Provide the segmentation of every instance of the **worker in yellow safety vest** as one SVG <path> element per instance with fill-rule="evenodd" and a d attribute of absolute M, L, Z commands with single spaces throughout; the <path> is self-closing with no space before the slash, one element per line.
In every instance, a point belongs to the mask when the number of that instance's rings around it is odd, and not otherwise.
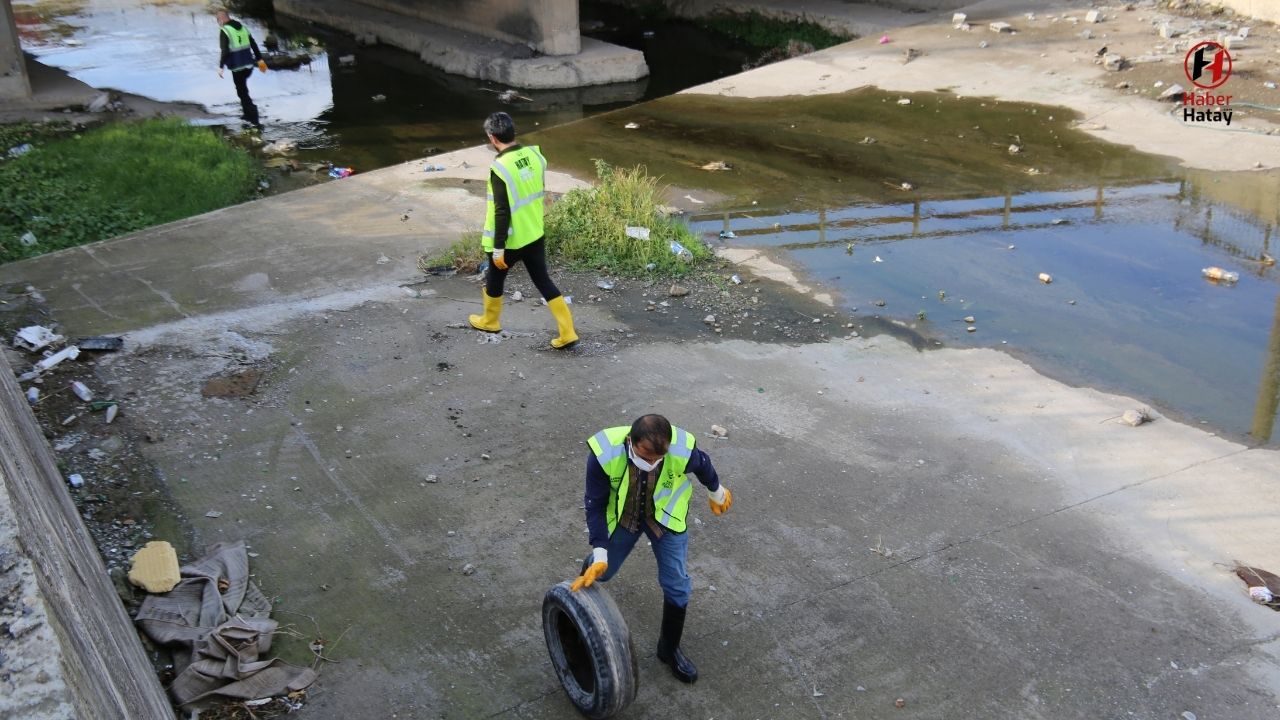
<path fill-rule="evenodd" d="M 613 578 L 641 536 L 648 536 L 657 562 L 659 583 L 663 591 L 664 605 L 657 655 L 660 661 L 668 665 L 677 679 L 687 683 L 695 682 L 698 675 L 696 667 L 679 648 L 692 586 L 686 567 L 688 543 L 687 518 L 693 487 L 688 475 L 694 475 L 707 490 L 711 512 L 719 517 L 732 506 L 732 493 L 721 483 L 708 455 L 696 447 L 694 435 L 673 425 L 662 415 L 646 414 L 629 426 L 606 428 L 589 438 L 584 504 L 592 554 L 585 560 L 582 574 L 570 585 L 573 591 Z"/>
<path fill-rule="evenodd" d="M 220 10 L 215 14 L 220 29 L 219 38 L 221 56 L 218 72 L 219 78 L 223 77 L 223 69 L 230 69 L 241 106 L 243 119 L 254 127 L 261 128 L 259 113 L 249 94 L 247 83 L 255 66 L 265 74 L 267 67 L 258 47 L 249 30 L 240 22 L 231 18 L 225 10 Z"/>
<path fill-rule="evenodd" d="M 509 268 L 519 262 L 523 263 L 532 281 L 544 299 L 557 324 L 558 336 L 551 341 L 551 346 L 557 349 L 570 347 L 578 341 L 566 299 L 551 279 L 547 268 L 544 229 L 544 197 L 546 162 L 538 146 L 523 146 L 517 143 L 513 118 L 505 112 L 495 112 L 485 120 L 484 130 L 490 144 L 498 153 L 490 167 L 487 188 L 487 209 L 481 245 L 488 259 L 485 288 L 483 292 L 483 315 L 469 315 L 470 324 L 477 329 L 489 332 L 499 332 L 505 280 Z"/>

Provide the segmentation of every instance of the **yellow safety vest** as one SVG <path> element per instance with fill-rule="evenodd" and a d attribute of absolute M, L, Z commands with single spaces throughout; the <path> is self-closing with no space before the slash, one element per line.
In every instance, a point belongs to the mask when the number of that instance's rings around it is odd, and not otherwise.
<path fill-rule="evenodd" d="M 490 168 L 505 184 L 511 219 L 504 248 L 514 250 L 535 242 L 544 235 L 544 183 L 547 163 L 538 146 L 522 146 L 497 156 Z M 482 246 L 485 252 L 492 252 L 494 248 L 494 234 L 496 230 L 494 192 L 490 176 L 487 182 L 487 207 Z"/>
<path fill-rule="evenodd" d="M 663 526 L 675 532 L 685 532 L 687 514 L 693 490 L 693 483 L 685 472 L 695 445 L 694 435 L 672 425 L 672 438 L 659 475 L 653 498 L 655 519 Z M 627 425 L 603 429 L 588 439 L 588 444 L 610 481 L 610 494 L 606 510 L 608 532 L 612 534 L 621 516 L 627 495 L 630 477 L 629 464 L 624 440 L 631 429 Z"/>

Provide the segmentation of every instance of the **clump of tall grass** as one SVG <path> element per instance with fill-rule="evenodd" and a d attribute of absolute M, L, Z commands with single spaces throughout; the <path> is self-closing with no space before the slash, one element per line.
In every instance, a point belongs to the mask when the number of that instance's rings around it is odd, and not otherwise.
<path fill-rule="evenodd" d="M 641 166 L 628 169 L 613 167 L 601 160 L 596 160 L 597 181 L 592 187 L 569 191 L 552 205 L 545 220 L 549 252 L 556 259 L 572 267 L 597 269 L 617 275 L 640 276 L 649 273 L 672 276 L 683 275 L 713 256 L 684 223 L 661 212 L 662 192 L 657 180 Z M 626 227 L 649 228 L 648 240 L 627 235 Z"/>

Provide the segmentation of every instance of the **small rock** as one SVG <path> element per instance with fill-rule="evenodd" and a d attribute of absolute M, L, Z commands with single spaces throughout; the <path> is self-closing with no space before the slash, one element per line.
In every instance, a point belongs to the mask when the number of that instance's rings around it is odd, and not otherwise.
<path fill-rule="evenodd" d="M 468 576 L 472 575 L 476 572 L 476 568 L 472 563 L 468 563 L 463 566 L 462 570 L 462 574 Z"/>
<path fill-rule="evenodd" d="M 976 326 L 971 325 L 966 328 L 967 332 L 973 333 L 977 330 Z"/>
<path fill-rule="evenodd" d="M 912 104 L 910 98 L 900 98 L 897 102 L 898 105 L 903 105 L 903 106 Z"/>
<path fill-rule="evenodd" d="M 704 323 L 709 324 L 713 324 L 717 321 L 715 315 L 707 315 L 703 320 Z"/>
<path fill-rule="evenodd" d="M 989 25 L 990 30 L 997 33 L 1010 33 L 1015 32 L 1013 28 L 1008 22 L 997 21 L 999 22 L 994 22 Z"/>
<path fill-rule="evenodd" d="M 674 284 L 669 288 L 669 296 L 674 297 L 681 297 L 689 295 L 690 289 Z"/>
<path fill-rule="evenodd" d="M 726 438 L 728 433 L 727 429 L 721 426 L 713 424 L 711 427 L 711 432 L 713 437 L 720 438 Z"/>
<path fill-rule="evenodd" d="M 68 482 L 72 487 L 77 488 L 82 487 L 84 483 L 83 477 L 79 474 L 72 474 L 67 477 Z"/>
<path fill-rule="evenodd" d="M 887 303 L 883 300 L 876 300 L 873 304 L 878 307 L 885 307 Z"/>
<path fill-rule="evenodd" d="M 1039 281 L 1045 284 L 1050 284 L 1054 281 L 1050 274 L 1041 272 L 1038 277 Z"/>
<path fill-rule="evenodd" d="M 612 280 L 602 279 L 597 281 L 596 286 L 601 289 L 606 291 L 613 290 L 615 286 L 615 284 Z"/>
<path fill-rule="evenodd" d="M 897 698 L 894 702 L 894 706 L 899 709 L 905 708 L 906 704 L 905 699 L 901 698 Z"/>
<path fill-rule="evenodd" d="M 1022 149 L 1019 145 L 1013 144 L 1008 145 L 1008 153 L 1012 155 L 1021 153 Z"/>
<path fill-rule="evenodd" d="M 1151 420 L 1150 416 L 1146 410 L 1137 410 L 1131 409 L 1125 411 L 1120 418 L 1121 422 L 1132 427 L 1137 427 Z"/>
<path fill-rule="evenodd" d="M 1124 69 L 1126 63 L 1124 57 L 1117 53 L 1107 53 L 1103 58 L 1103 66 L 1109 71 L 1117 72 Z"/>
<path fill-rule="evenodd" d="M 970 324 L 976 322 L 975 317 L 973 316 L 967 316 L 963 318 L 963 322 Z"/>
<path fill-rule="evenodd" d="M 1085 22 L 1092 23 L 1096 23 L 1101 22 L 1102 18 L 1101 13 L 1097 10 L 1091 10 L 1086 13 L 1085 18 Z"/>
<path fill-rule="evenodd" d="M 384 265 L 390 263 L 391 259 L 385 255 L 380 255 L 376 261 L 376 264 L 380 265 Z"/>
<path fill-rule="evenodd" d="M 513 302 L 521 302 L 524 298 L 523 294 L 519 291 L 513 291 L 511 298 Z"/>
<path fill-rule="evenodd" d="M 1172 102 L 1181 102 L 1185 93 L 1185 88 L 1176 83 L 1171 85 L 1162 92 L 1159 97 L 1162 100 Z"/>
<path fill-rule="evenodd" d="M 491 458 L 490 454 L 486 453 L 482 453 L 480 456 L 481 459 L 486 461 L 491 459 Z"/>
<path fill-rule="evenodd" d="M 219 511 L 211 511 L 206 512 L 205 517 L 210 518 L 216 519 L 221 517 L 223 513 Z"/>

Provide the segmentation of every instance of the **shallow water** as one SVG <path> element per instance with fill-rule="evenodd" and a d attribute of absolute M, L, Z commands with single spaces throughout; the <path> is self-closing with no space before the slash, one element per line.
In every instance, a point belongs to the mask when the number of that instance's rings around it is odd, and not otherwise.
<path fill-rule="evenodd" d="M 282 17 L 255 18 L 235 15 L 249 27 L 260 46 L 269 31 L 306 43 L 308 37 L 320 43 L 310 63 L 297 69 L 253 74 L 249 88 L 265 123 L 264 139 L 297 141 L 300 160 L 322 161 L 369 170 L 483 142 L 480 123 L 487 114 L 502 108 L 513 114 L 521 131 L 568 122 L 735 73 L 750 53 L 688 24 L 674 21 L 647 22 L 609 6 L 586 3 L 581 12 L 584 21 L 600 20 L 599 37 L 647 51 L 653 75 L 639 82 L 573 90 L 522 92 L 530 101 L 504 105 L 496 97 L 503 87 L 433 71 L 411 54 L 388 47 L 358 47 L 350 37 Z M 230 77 L 217 78 L 218 28 L 205 0 L 14 0 L 23 47 L 45 64 L 67 70 L 72 76 L 96 87 L 109 88 L 158 100 L 200 104 L 227 124 L 238 126 L 239 105 Z M 353 55 L 354 64 L 340 64 L 338 57 Z"/>
<path fill-rule="evenodd" d="M 857 307 L 857 315 L 905 320 L 926 336 L 952 347 L 991 346 L 1024 355 L 1036 366 L 1068 382 L 1121 391 L 1195 423 L 1201 421 L 1230 434 L 1274 442 L 1280 439 L 1274 426 L 1280 381 L 1280 270 L 1257 261 L 1265 253 L 1274 254 L 1275 225 L 1227 203 L 1208 200 L 1192 182 L 1178 179 L 1073 190 L 883 204 L 857 204 L 806 213 L 751 211 L 727 215 L 736 239 L 718 240 L 726 215 L 701 216 L 692 223 L 711 244 L 780 249 L 782 259 L 839 296 L 845 308 Z M 1201 270 L 1212 265 L 1240 273 L 1238 284 L 1220 284 L 1203 279 Z M 1040 283 L 1039 273 L 1049 273 L 1052 284 Z"/>

